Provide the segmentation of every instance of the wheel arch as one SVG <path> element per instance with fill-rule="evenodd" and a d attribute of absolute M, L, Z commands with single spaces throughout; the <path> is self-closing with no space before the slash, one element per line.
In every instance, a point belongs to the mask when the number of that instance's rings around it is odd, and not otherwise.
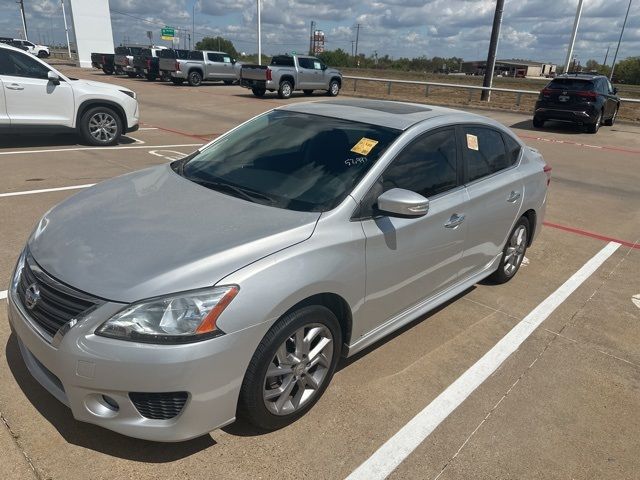
<path fill-rule="evenodd" d="M 340 86 L 341 89 L 342 87 L 342 78 L 338 76 L 333 76 L 330 80 L 330 82 L 335 81 L 333 80 L 337 81 Z"/>
<path fill-rule="evenodd" d="M 537 222 L 537 215 L 534 209 L 530 209 L 523 213 L 522 217 L 526 218 L 529 222 L 530 230 L 527 242 L 527 247 L 531 246 L 534 236 L 535 238 L 535 233 Z"/>
<path fill-rule="evenodd" d="M 82 117 L 88 109 L 101 106 L 113 109 L 121 120 L 123 128 L 123 133 L 127 131 L 128 125 L 127 117 L 123 108 L 117 103 L 112 101 L 100 99 L 93 100 L 86 100 L 82 103 L 78 109 L 76 116 L 75 124 L 75 128 L 78 128 Z"/>
<path fill-rule="evenodd" d="M 284 75 L 280 78 L 279 85 L 281 85 L 284 81 L 288 81 L 291 83 L 292 87 L 292 89 L 295 89 L 296 87 L 294 78 L 290 75 Z"/>

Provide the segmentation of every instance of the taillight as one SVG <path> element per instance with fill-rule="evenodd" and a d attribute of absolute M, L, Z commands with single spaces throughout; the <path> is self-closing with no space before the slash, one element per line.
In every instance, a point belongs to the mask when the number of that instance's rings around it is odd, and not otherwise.
<path fill-rule="evenodd" d="M 271 81 L 272 79 L 272 72 L 269 67 L 268 69 L 267 67 L 266 72 L 266 79 L 267 81 Z"/>
<path fill-rule="evenodd" d="M 551 185 L 550 184 L 551 179 L 551 175 L 552 167 L 548 165 L 545 165 L 543 169 L 543 171 L 547 177 L 547 186 Z"/>
<path fill-rule="evenodd" d="M 552 91 L 552 90 L 548 88 L 544 88 L 541 92 L 541 95 L 548 98 L 551 95 Z"/>
<path fill-rule="evenodd" d="M 595 101 L 597 98 L 597 92 L 593 91 L 582 91 L 575 93 L 580 97 L 584 98 L 588 101 Z"/>
<path fill-rule="evenodd" d="M 180 64 L 177 60 L 175 63 L 175 71 L 180 71 Z"/>

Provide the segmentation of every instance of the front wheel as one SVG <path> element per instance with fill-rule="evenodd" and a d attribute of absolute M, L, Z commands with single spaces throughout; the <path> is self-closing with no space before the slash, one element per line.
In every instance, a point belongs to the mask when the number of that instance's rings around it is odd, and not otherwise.
<path fill-rule="evenodd" d="M 329 89 L 327 90 L 327 94 L 330 96 L 334 97 L 338 95 L 340 90 L 340 83 L 336 80 L 332 80 L 329 85 Z"/>
<path fill-rule="evenodd" d="M 122 121 L 119 116 L 110 108 L 100 106 L 91 108 L 84 113 L 81 118 L 79 128 L 84 140 L 91 145 L 98 146 L 109 146 L 116 145 L 123 131 Z"/>
<path fill-rule="evenodd" d="M 47 52 L 42 50 L 38 52 L 37 56 L 40 58 L 47 58 L 51 55 Z"/>
<path fill-rule="evenodd" d="M 245 374 L 240 394 L 239 413 L 258 428 L 269 431 L 281 428 L 300 418 L 313 407 L 325 391 L 336 369 L 340 354 L 342 341 L 340 325 L 335 315 L 324 306 L 312 305 L 285 315 L 268 331 L 256 350 Z"/>
<path fill-rule="evenodd" d="M 543 128 L 544 126 L 545 121 L 537 117 L 534 117 L 533 120 L 533 126 L 536 128 Z"/>
<path fill-rule="evenodd" d="M 252 88 L 252 91 L 253 95 L 259 98 L 263 97 L 265 95 L 266 91 L 266 89 L 262 88 Z"/>
<path fill-rule="evenodd" d="M 287 80 L 280 82 L 280 86 L 278 90 L 278 97 L 282 99 L 286 99 L 290 98 L 293 90 L 293 87 L 291 83 Z"/>
<path fill-rule="evenodd" d="M 519 269 L 525 256 L 529 238 L 530 226 L 527 218 L 522 217 L 515 225 L 506 243 L 498 268 L 489 278 L 489 279 L 498 284 L 506 283 L 513 278 Z"/>

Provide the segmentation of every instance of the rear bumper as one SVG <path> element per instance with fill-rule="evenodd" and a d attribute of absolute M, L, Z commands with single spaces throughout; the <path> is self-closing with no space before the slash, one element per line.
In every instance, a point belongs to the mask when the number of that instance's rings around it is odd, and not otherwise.
<path fill-rule="evenodd" d="M 255 88 L 262 89 L 268 89 L 268 82 L 263 80 L 258 80 L 242 78 L 240 80 L 240 86 L 251 89 Z"/>
<path fill-rule="evenodd" d="M 535 117 L 536 117 L 542 120 L 557 120 L 578 123 L 595 123 L 597 116 L 597 112 L 594 108 L 589 106 L 581 109 L 565 109 L 543 106 L 537 106 L 535 110 Z"/>

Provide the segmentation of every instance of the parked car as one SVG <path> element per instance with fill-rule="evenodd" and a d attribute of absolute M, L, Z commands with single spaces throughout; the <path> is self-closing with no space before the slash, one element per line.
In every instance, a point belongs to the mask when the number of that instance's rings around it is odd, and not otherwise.
<path fill-rule="evenodd" d="M 237 61 L 227 53 L 214 51 L 191 51 L 186 59 L 176 59 L 175 66 L 175 70 L 171 72 L 171 79 L 174 84 L 181 84 L 186 80 L 190 86 L 197 86 L 201 85 L 203 81 L 223 81 L 226 85 L 230 85 L 237 81 L 238 77 L 238 71 L 235 66 Z"/>
<path fill-rule="evenodd" d="M 523 144 L 512 131 L 489 118 L 438 107 L 371 100 L 297 103 L 259 115 L 183 159 L 109 180 L 74 195 L 48 212 L 37 225 L 17 263 L 8 292 L 8 317 L 29 371 L 53 395 L 72 409 L 74 418 L 131 436 L 158 441 L 184 441 L 233 422 L 237 412 L 261 429 L 272 430 L 295 421 L 313 406 L 328 386 L 341 355 L 353 355 L 490 276 L 497 283 L 512 280 L 543 222 L 550 171 L 539 153 Z"/>
<path fill-rule="evenodd" d="M 322 61 L 315 57 L 296 55 L 282 55 L 273 57 L 269 66 L 243 64 L 240 73 L 240 85 L 251 90 L 256 97 L 263 97 L 266 91 L 272 92 L 277 91 L 279 98 L 289 98 L 294 90 L 302 90 L 305 95 L 311 95 L 314 90 L 324 90 L 331 96 L 337 96 L 342 86 L 342 75 L 340 71 L 327 67 Z"/>
<path fill-rule="evenodd" d="M 0 43 L 0 131 L 4 133 L 26 132 L 36 130 L 58 131 L 76 130 L 86 142 L 92 145 L 104 146 L 116 144 L 123 133 L 138 130 L 139 110 L 135 92 L 123 87 L 110 84 L 74 79 L 66 76 L 44 62 L 19 49 Z"/>
<path fill-rule="evenodd" d="M 133 56 L 133 66 L 137 76 L 143 77 L 150 81 L 155 81 L 160 76 L 158 52 L 168 49 L 165 47 L 152 47 L 142 49 L 139 53 Z"/>
<path fill-rule="evenodd" d="M 50 50 L 48 46 L 41 45 L 33 43 L 27 40 L 19 39 L 15 39 L 4 37 L 0 37 L 0 43 L 5 43 L 20 49 L 28 52 L 40 58 L 48 58 L 50 55 Z"/>
<path fill-rule="evenodd" d="M 115 57 L 114 53 L 92 53 L 91 56 L 92 67 L 103 71 L 107 75 L 111 75 L 115 73 L 115 65 L 114 61 Z"/>
<path fill-rule="evenodd" d="M 176 71 L 176 59 L 184 60 L 188 58 L 190 51 L 182 49 L 166 49 L 158 52 L 158 66 L 162 79 L 171 80 L 171 73 Z"/>
<path fill-rule="evenodd" d="M 114 65 L 115 63 L 116 74 L 125 74 L 131 78 L 134 78 L 138 75 L 133 64 L 133 59 L 134 55 L 139 55 L 144 47 L 139 47 L 135 46 L 129 47 L 125 46 L 115 47 Z"/>
<path fill-rule="evenodd" d="M 546 121 L 551 120 L 566 121 L 585 126 L 588 133 L 596 133 L 602 124 L 612 126 L 615 122 L 620 105 L 620 99 L 617 95 L 617 89 L 613 87 L 607 77 L 599 74 L 568 74 L 557 76 L 542 90 L 536 103 L 533 124 L 537 128 L 543 128 Z"/>

